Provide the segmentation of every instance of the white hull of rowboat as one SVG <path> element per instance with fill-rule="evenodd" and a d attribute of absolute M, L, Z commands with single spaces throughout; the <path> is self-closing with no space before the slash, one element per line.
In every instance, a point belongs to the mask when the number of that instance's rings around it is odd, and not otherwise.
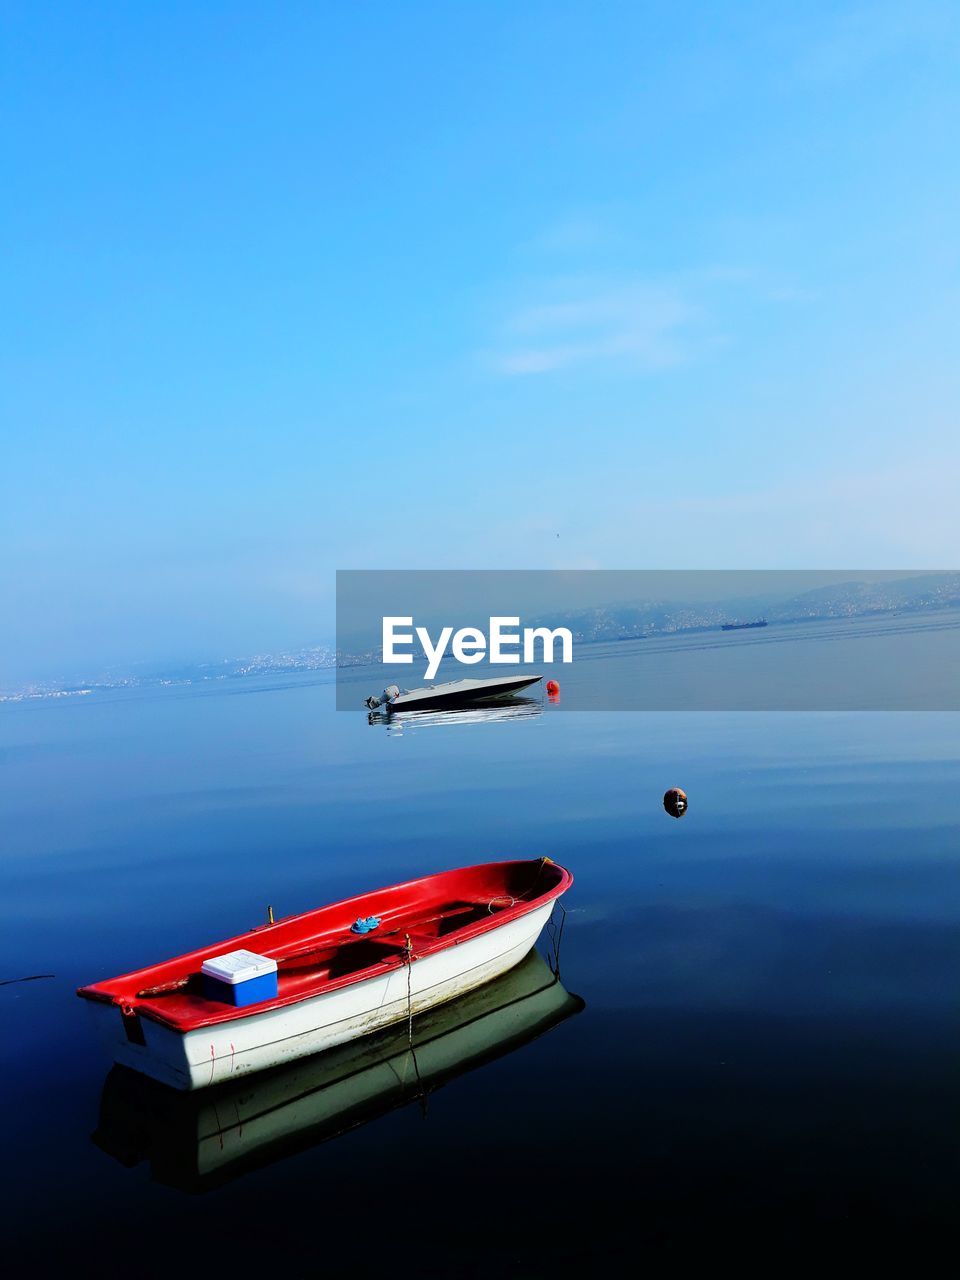
<path fill-rule="evenodd" d="M 398 1022 L 472 990 L 512 968 L 529 953 L 549 919 L 553 906 L 552 900 L 496 928 L 385 973 L 288 1005 L 272 1008 L 218 1024 L 180 1032 L 146 1017 L 140 1018 L 144 1045 L 128 1039 L 119 1006 L 93 1001 L 87 1003 L 105 1047 L 115 1061 L 180 1090 L 199 1089 L 314 1054 Z"/>

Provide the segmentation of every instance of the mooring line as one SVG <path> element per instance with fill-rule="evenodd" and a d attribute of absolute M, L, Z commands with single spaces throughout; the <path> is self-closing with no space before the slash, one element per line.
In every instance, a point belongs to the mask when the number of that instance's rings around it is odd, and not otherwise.
<path fill-rule="evenodd" d="M 562 902 L 559 898 L 555 900 L 547 926 L 553 949 L 553 962 L 550 966 L 555 978 L 560 979 L 560 951 L 567 912 Z M 559 930 L 554 920 L 554 914 L 558 906 L 561 912 Z"/>
<path fill-rule="evenodd" d="M 412 977 L 413 948 L 410 934 L 405 934 L 406 943 L 405 950 L 405 957 L 407 969 L 408 1030 L 408 1041 L 409 1049 L 413 1062 L 418 1088 L 418 1096 L 423 1117 L 426 1118 L 427 1111 L 426 1096 L 419 1070 L 413 1035 Z"/>

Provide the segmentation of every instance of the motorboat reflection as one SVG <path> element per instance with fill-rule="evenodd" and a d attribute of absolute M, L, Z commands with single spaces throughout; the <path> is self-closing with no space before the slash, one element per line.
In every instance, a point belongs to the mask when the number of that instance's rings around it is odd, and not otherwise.
<path fill-rule="evenodd" d="M 148 1160 L 153 1178 L 192 1193 L 203 1192 L 254 1168 L 328 1140 L 427 1095 L 458 1076 L 523 1046 L 583 1009 L 584 1001 L 568 992 L 538 951 L 533 951 L 511 971 L 458 1000 L 429 1011 L 414 1019 L 412 1052 L 406 1023 L 281 1068 L 194 1093 L 178 1092 L 120 1065 L 110 1069 L 103 1088 L 95 1144 L 129 1168 Z"/>
<path fill-rule="evenodd" d="M 394 684 L 387 686 L 379 696 L 370 696 L 364 702 L 370 711 L 382 708 L 392 711 L 437 709 L 479 705 L 508 700 L 541 681 L 541 675 L 516 675 L 482 679 L 463 679 L 431 685 L 411 690 L 403 689 Z"/>
<path fill-rule="evenodd" d="M 487 723 L 535 718 L 543 714 L 543 704 L 539 699 L 526 697 L 514 696 L 511 701 L 471 707 L 467 706 L 419 710 L 401 710 L 385 709 L 368 712 L 368 724 L 385 726 L 389 732 L 400 734 L 406 729 L 455 725 Z"/>

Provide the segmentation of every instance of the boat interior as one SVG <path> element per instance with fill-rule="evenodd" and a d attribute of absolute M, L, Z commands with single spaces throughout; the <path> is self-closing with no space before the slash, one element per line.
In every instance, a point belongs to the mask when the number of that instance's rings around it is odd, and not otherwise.
<path fill-rule="evenodd" d="M 233 949 L 245 948 L 277 960 L 278 996 L 265 1004 L 285 1004 L 355 982 L 407 963 L 499 925 L 561 892 L 570 875 L 550 859 L 492 864 L 446 873 L 365 895 L 271 924 L 217 945 L 81 990 L 90 998 L 116 1003 L 180 1030 L 244 1016 L 259 1006 L 239 1008 L 203 997 L 199 970 L 205 959 Z M 350 929 L 356 919 L 374 915 L 381 921 L 374 933 L 359 936 Z"/>
<path fill-rule="evenodd" d="M 479 904 L 458 902 L 443 904 L 435 914 L 411 918 L 374 938 L 366 937 L 327 944 L 298 955 L 278 960 L 278 995 L 307 994 L 313 989 L 344 977 L 357 975 L 393 961 L 405 963 L 409 946 L 414 957 L 434 947 L 439 939 L 448 939 L 472 925 L 490 919 L 513 904 L 508 897 L 496 902 Z"/>

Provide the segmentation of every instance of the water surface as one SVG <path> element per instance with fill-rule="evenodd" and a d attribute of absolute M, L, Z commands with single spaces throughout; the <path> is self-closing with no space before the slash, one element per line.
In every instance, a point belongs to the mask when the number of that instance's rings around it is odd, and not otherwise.
<path fill-rule="evenodd" d="M 548 704 L 513 717 L 407 723 L 400 732 L 335 709 L 333 684 L 325 674 L 5 706 L 0 714 L 4 926 L 0 934 L 0 979 L 52 972 L 53 979 L 2 987 L 6 1167 L 16 1172 L 3 1197 L 4 1236 L 42 1262 L 96 1254 L 103 1274 L 167 1274 L 185 1258 L 218 1274 L 284 1262 L 310 1273 L 374 1274 L 388 1267 L 420 1275 L 546 1274 L 646 1260 L 811 1254 L 874 1263 L 908 1249 L 914 1262 L 952 1239 L 960 1180 L 957 1115 L 960 726 L 954 714 L 567 714 Z M 562 989 L 579 1000 L 529 1035 L 497 1014 L 483 1043 L 438 1039 L 437 1078 L 424 1106 L 405 1093 L 393 1109 L 353 1114 L 351 1128 L 316 1126 L 210 1185 L 186 1187 L 143 1156 L 143 1140 L 106 1150 L 90 1140 L 116 1098 L 74 987 L 248 928 L 273 908 L 279 915 L 435 869 L 493 858 L 552 856 L 575 872 L 561 954 Z M 689 792 L 690 812 L 677 822 L 662 811 L 662 791 L 677 784 Z"/>

